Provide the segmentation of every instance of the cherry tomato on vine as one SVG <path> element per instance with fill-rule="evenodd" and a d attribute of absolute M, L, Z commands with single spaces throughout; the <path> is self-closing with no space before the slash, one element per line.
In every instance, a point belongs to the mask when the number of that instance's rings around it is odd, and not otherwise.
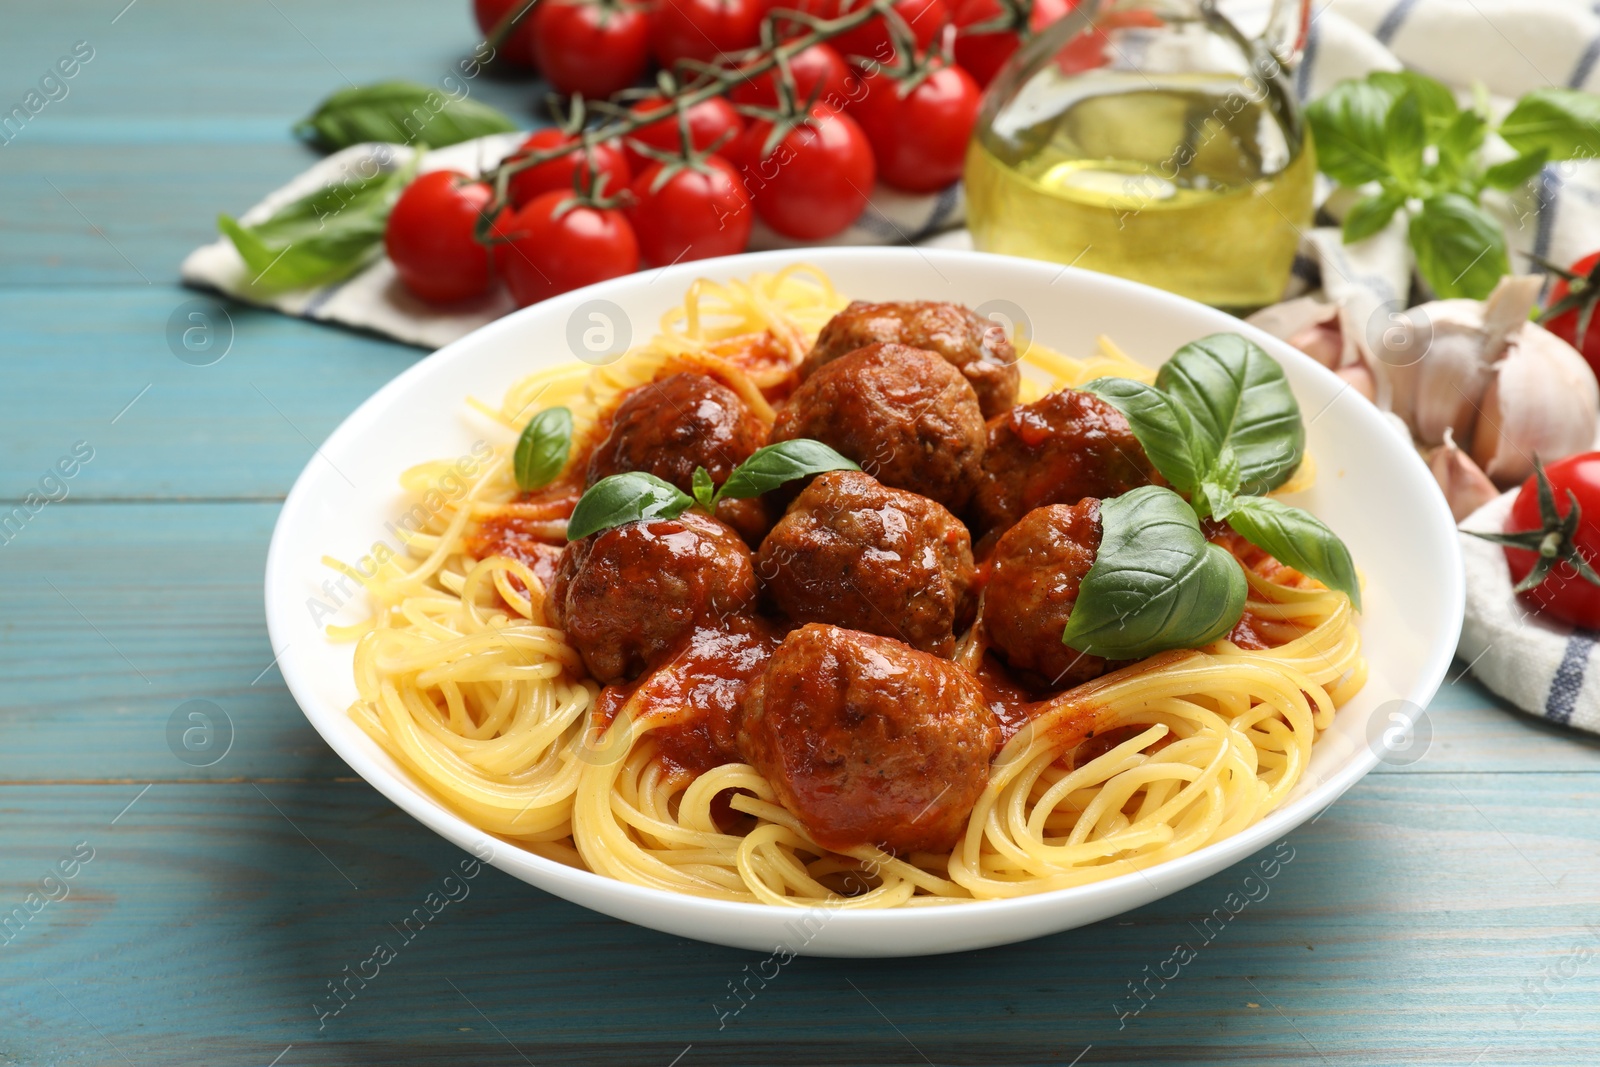
<path fill-rule="evenodd" d="M 980 87 L 986 87 L 1003 65 L 1020 46 L 1022 37 L 1013 29 L 974 33 L 968 32 L 969 28 L 990 22 L 1000 17 L 1005 9 L 999 0 L 957 0 L 951 21 L 959 28 L 953 51 L 956 62 L 970 74 Z M 1077 7 L 1078 0 L 1035 0 L 1028 21 L 1029 30 L 1036 34 Z"/>
<path fill-rule="evenodd" d="M 738 172 L 725 160 L 712 156 L 701 161 L 699 168 L 654 163 L 636 178 L 632 187 L 635 203 L 627 210 L 646 262 L 658 265 L 736 254 L 745 250 L 755 216 Z"/>
<path fill-rule="evenodd" d="M 1542 615 L 1583 628 L 1600 628 L 1600 517 L 1600 451 L 1574 455 L 1544 467 L 1535 459 L 1536 473 L 1523 484 L 1516 497 L 1502 534 L 1473 534 L 1501 545 L 1519 598 Z"/>
<path fill-rule="evenodd" d="M 629 0 L 542 0 L 533 17 L 539 67 L 552 84 L 563 93 L 580 93 L 589 98 L 606 98 L 636 82 L 649 63 L 649 19 L 644 9 Z"/>
<path fill-rule="evenodd" d="M 760 40 L 760 23 L 766 12 L 762 0 L 658 0 L 651 19 L 650 36 L 652 50 L 658 62 L 669 69 L 682 58 L 714 63 L 724 55 L 743 51 L 755 46 Z"/>
<path fill-rule="evenodd" d="M 530 14 L 500 48 L 499 55 L 513 64 L 526 67 L 537 66 L 536 41 L 533 27 L 534 17 Z M 521 4 L 524 0 L 474 0 L 473 6 L 475 18 L 480 30 L 486 39 L 501 19 Z"/>
<path fill-rule="evenodd" d="M 837 234 L 848 227 L 864 211 L 877 174 L 871 147 L 859 125 L 848 115 L 820 104 L 813 106 L 806 120 L 783 136 L 769 154 L 761 151 L 774 125 L 762 119 L 752 123 L 738 141 L 734 154 L 759 217 L 780 234 L 803 240 L 817 240 Z"/>
<path fill-rule="evenodd" d="M 819 43 L 803 50 L 790 61 L 790 68 L 795 84 L 797 105 L 803 106 L 813 98 L 836 109 L 845 106 L 857 77 L 836 50 L 826 43 Z M 735 86 L 729 95 L 734 104 L 772 108 L 778 105 L 777 71 L 769 71 Z"/>
<path fill-rule="evenodd" d="M 1573 277 L 1559 276 L 1551 289 L 1547 304 L 1549 310 L 1541 320 L 1545 327 L 1577 349 L 1600 377 L 1600 312 L 1595 304 L 1600 303 L 1600 251 L 1579 259 L 1564 273 Z M 1578 332 L 1586 305 L 1590 309 L 1584 334 L 1580 339 Z M 1556 311 L 1565 302 L 1567 310 Z"/>
<path fill-rule="evenodd" d="M 577 204 L 570 192 L 554 191 L 539 195 L 507 219 L 496 220 L 495 232 L 506 240 L 494 246 L 494 261 L 518 307 L 523 307 L 576 288 L 630 273 L 640 267 L 639 247 L 631 225 L 620 209 Z"/>
<path fill-rule="evenodd" d="M 385 231 L 385 248 L 405 287 L 420 298 L 438 304 L 473 298 L 487 292 L 493 276 L 488 248 L 474 239 L 474 230 L 484 210 L 493 198 L 489 186 L 455 170 L 438 170 L 419 175 L 402 192 L 388 218 Z"/>
<path fill-rule="evenodd" d="M 746 122 L 727 99 L 715 97 L 689 107 L 686 112 L 692 147 L 697 151 L 704 151 L 726 135 L 730 135 L 723 143 L 728 144 L 743 131 Z M 681 135 L 676 114 L 669 111 L 664 117 L 629 134 L 624 143 L 624 149 L 634 174 L 643 170 L 656 162 L 634 149 L 628 142 L 636 141 L 662 152 L 677 153 L 682 150 Z M 652 112 L 667 110 L 671 105 L 658 97 L 642 100 L 630 109 L 635 115 L 646 115 Z"/>
<path fill-rule="evenodd" d="M 885 18 L 878 16 L 831 39 L 827 42 L 842 56 L 870 58 L 880 63 L 888 63 L 896 57 Z M 927 47 L 950 19 L 945 0 L 897 0 L 892 9 L 908 24 L 919 51 Z M 790 7 L 822 19 L 835 19 L 859 9 L 867 4 L 870 0 L 795 0 L 791 3 L 786 0 L 776 5 L 780 8 Z M 783 30 L 789 36 L 797 35 L 803 27 L 792 26 Z"/>
<path fill-rule="evenodd" d="M 550 150 L 571 144 L 574 148 L 570 153 L 516 172 L 508 182 L 508 193 L 514 207 L 520 207 L 542 193 L 559 190 L 571 193 L 574 188 L 574 173 L 583 169 L 587 181 L 592 169 L 597 180 L 604 177 L 603 190 L 597 186 L 595 191 L 613 195 L 627 186 L 632 178 L 632 170 L 622 149 L 611 143 L 598 143 L 589 151 L 594 167 L 587 165 L 577 137 L 551 127 L 534 132 L 519 148 L 519 154 Z"/>
<path fill-rule="evenodd" d="M 973 78 L 960 67 L 943 65 L 937 65 L 919 80 L 903 83 L 881 71 L 864 76 L 866 91 L 850 110 L 869 140 L 881 179 L 887 184 L 911 192 L 932 192 L 942 189 L 961 178 L 969 139 L 978 114 L 981 92 Z"/>

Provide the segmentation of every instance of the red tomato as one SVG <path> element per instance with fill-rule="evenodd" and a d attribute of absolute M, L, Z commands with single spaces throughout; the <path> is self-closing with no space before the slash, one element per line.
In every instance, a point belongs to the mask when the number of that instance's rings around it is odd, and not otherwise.
<path fill-rule="evenodd" d="M 895 53 L 885 19 L 878 17 L 831 39 L 829 43 L 841 56 L 870 58 L 880 63 L 888 63 L 894 59 Z M 945 0 L 897 0 L 892 9 L 909 25 L 919 51 L 930 44 L 950 18 Z M 865 6 L 866 0 L 779 0 L 778 8 L 793 8 L 822 19 L 835 19 Z M 796 36 L 804 28 L 791 24 L 783 31 L 786 36 Z"/>
<path fill-rule="evenodd" d="M 1553 490 L 1557 512 L 1564 517 L 1572 511 L 1568 493 L 1572 492 L 1583 515 L 1570 542 L 1564 542 L 1558 549 L 1558 559 L 1575 551 L 1593 568 L 1600 568 L 1600 452 L 1588 452 L 1565 458 L 1544 468 Z M 1544 581 L 1519 595 L 1523 601 L 1544 615 L 1584 628 L 1600 628 L 1600 587 L 1585 579 L 1570 562 L 1557 561 Z M 1524 482 L 1513 504 L 1505 529 L 1507 534 L 1541 530 L 1538 474 Z M 1514 583 L 1528 577 L 1540 555 L 1534 551 L 1506 546 L 1505 554 Z M 1531 540 L 1539 540 L 1537 532 Z"/>
<path fill-rule="evenodd" d="M 570 193 L 555 191 L 540 195 L 509 218 L 496 221 L 496 233 L 508 239 L 494 246 L 495 263 L 519 308 L 577 288 L 633 272 L 640 267 L 639 247 L 631 225 L 620 210 L 569 204 L 573 199 Z"/>
<path fill-rule="evenodd" d="M 740 52 L 755 46 L 760 41 L 760 23 L 766 12 L 762 0 L 658 0 L 651 22 L 650 37 L 653 52 L 661 66 L 670 68 L 682 58 L 714 63 L 726 54 Z"/>
<path fill-rule="evenodd" d="M 736 254 L 745 249 L 755 217 L 738 172 L 725 160 L 712 156 L 702 163 L 703 170 L 681 168 L 663 179 L 667 167 L 659 162 L 651 165 L 632 184 L 635 203 L 628 211 L 645 261 L 658 265 Z"/>
<path fill-rule="evenodd" d="M 970 73 L 980 87 L 986 86 L 1021 44 L 1021 36 L 1013 29 L 974 33 L 966 32 L 967 28 L 989 22 L 999 17 L 1003 10 L 999 0 L 957 0 L 952 20 L 959 30 L 954 47 L 954 56 L 958 64 Z M 1028 22 L 1031 33 L 1037 33 L 1067 14 L 1077 6 L 1078 0 L 1035 0 Z"/>
<path fill-rule="evenodd" d="M 817 100 L 836 109 L 844 107 L 856 76 L 835 49 L 824 43 L 819 43 L 803 50 L 790 61 L 790 69 L 795 83 L 797 104 L 802 106 L 815 95 Z M 776 71 L 770 71 L 735 86 L 730 94 L 731 101 L 739 105 L 772 108 L 777 106 Z"/>
<path fill-rule="evenodd" d="M 627 0 L 542 0 L 533 17 L 539 65 L 545 76 L 561 93 L 580 93 L 589 98 L 606 98 L 636 82 L 649 64 L 649 20 L 644 10 Z"/>
<path fill-rule="evenodd" d="M 760 217 L 778 233 L 801 240 L 820 240 L 845 230 L 864 211 L 877 174 L 871 148 L 859 125 L 849 116 L 820 104 L 813 107 L 808 120 L 787 133 L 769 154 L 760 151 L 773 126 L 762 119 L 751 124 L 741 138 L 733 157 L 742 162 L 743 178 Z"/>
<path fill-rule="evenodd" d="M 871 146 L 880 176 L 886 184 L 911 192 L 932 192 L 946 187 L 961 177 L 969 139 L 978 114 L 981 92 L 972 77 L 958 66 L 940 66 L 906 91 L 906 85 L 881 72 L 864 75 L 866 91 L 851 108 L 850 114 L 858 121 Z"/>
<path fill-rule="evenodd" d="M 1577 336 L 1581 309 L 1576 307 L 1542 320 L 1543 326 L 1578 349 L 1600 378 L 1600 309 L 1591 313 L 1585 334 L 1581 340 Z M 1568 272 L 1584 282 L 1580 289 L 1580 296 L 1587 296 L 1593 300 L 1600 300 L 1600 289 L 1595 288 L 1600 278 L 1590 281 L 1600 263 L 1600 251 L 1584 257 L 1572 265 Z M 1571 293 L 1571 283 L 1565 278 L 1558 278 L 1550 291 L 1547 307 L 1553 308 Z"/>
<path fill-rule="evenodd" d="M 689 107 L 686 113 L 690 130 L 690 141 L 696 151 L 705 151 L 726 134 L 732 134 L 722 143 L 729 144 L 744 130 L 744 120 L 728 101 L 721 97 L 715 97 Z M 669 113 L 666 117 L 642 127 L 629 135 L 624 143 L 625 151 L 633 172 L 638 173 L 656 162 L 636 150 L 629 142 L 636 141 L 662 152 L 677 153 L 682 150 L 681 136 L 677 116 Z M 668 103 L 660 98 L 651 98 L 635 104 L 631 109 L 635 114 L 646 114 L 668 108 Z"/>
<path fill-rule="evenodd" d="M 508 192 L 513 206 L 519 208 L 540 194 L 551 191 L 564 191 L 570 194 L 574 189 L 574 173 L 582 169 L 587 180 L 590 169 L 578 144 L 578 138 L 553 128 L 536 131 L 519 146 L 518 152 L 544 151 L 570 144 L 574 146 L 573 152 L 516 172 L 508 182 Z M 614 194 L 628 186 L 632 176 L 632 170 L 622 150 L 613 144 L 601 143 L 591 149 L 593 168 L 604 181 L 603 188 L 594 191 Z"/>
<path fill-rule="evenodd" d="M 476 297 L 488 290 L 493 276 L 488 248 L 474 239 L 474 228 L 493 195 L 489 187 L 458 171 L 442 170 L 421 174 L 403 190 L 388 218 L 385 231 L 385 248 L 403 283 L 415 295 L 430 302 L 444 303 Z"/>
<path fill-rule="evenodd" d="M 536 66 L 537 62 L 535 34 L 533 29 L 534 15 L 530 14 L 499 50 L 499 56 L 516 65 L 528 67 Z M 486 39 L 503 17 L 521 4 L 524 0 L 474 0 L 473 7 L 477 24 Z"/>

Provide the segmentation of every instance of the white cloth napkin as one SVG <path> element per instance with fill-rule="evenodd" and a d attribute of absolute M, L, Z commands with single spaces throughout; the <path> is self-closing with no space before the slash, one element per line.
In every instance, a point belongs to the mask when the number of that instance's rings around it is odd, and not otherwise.
<path fill-rule="evenodd" d="M 252 284 L 252 275 L 230 241 L 221 238 L 192 252 L 183 262 L 180 275 L 187 285 L 216 290 L 240 300 L 300 317 L 366 330 L 426 348 L 438 348 L 509 312 L 515 305 L 500 288 L 477 303 L 442 310 L 412 296 L 399 281 L 392 264 L 384 257 L 344 281 L 310 289 L 273 291 Z M 959 183 L 935 195 L 910 195 L 878 185 L 865 212 L 848 230 L 822 244 L 853 245 L 915 243 L 963 223 L 964 201 Z M 259 202 L 240 218 L 245 225 L 261 221 L 289 202 L 357 173 L 370 174 L 375 152 L 381 154 L 390 169 L 408 163 L 414 151 L 406 146 L 355 145 L 325 158 Z M 452 168 L 475 173 L 498 162 L 526 137 L 525 133 L 495 135 L 427 152 L 418 167 L 423 171 Z M 802 245 L 778 235 L 757 220 L 750 246 L 756 250 L 795 247 Z"/>
<path fill-rule="evenodd" d="M 1513 592 L 1510 574 L 1501 546 L 1461 533 L 1460 538 L 1466 581 L 1466 609 L 1458 653 L 1487 687 L 1528 714 L 1565 725 L 1600 734 L 1600 666 L 1595 655 L 1600 633 L 1576 629 L 1531 614 Z M 1483 506 L 1460 524 L 1463 529 L 1501 533 L 1517 492 L 1513 490 Z"/>

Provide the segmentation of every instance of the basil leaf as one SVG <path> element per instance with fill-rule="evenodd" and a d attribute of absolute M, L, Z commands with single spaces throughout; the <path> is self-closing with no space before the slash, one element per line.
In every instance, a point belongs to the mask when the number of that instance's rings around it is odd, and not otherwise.
<path fill-rule="evenodd" d="M 1216 334 L 1184 346 L 1158 371 L 1157 387 L 1169 393 L 1190 414 L 1202 454 L 1210 456 L 1213 467 L 1228 447 L 1238 465 L 1238 481 L 1228 489 L 1259 496 L 1283 483 L 1302 462 L 1305 438 L 1299 407 L 1280 366 L 1261 347 L 1235 333 Z"/>
<path fill-rule="evenodd" d="M 1134 434 L 1157 470 L 1174 488 L 1183 493 L 1195 492 L 1213 456 L 1201 455 L 1190 416 L 1174 398 L 1150 385 L 1129 379 L 1108 377 L 1094 380 L 1078 388 L 1100 398 L 1115 408 L 1127 419 Z"/>
<path fill-rule="evenodd" d="M 859 466 L 822 442 L 811 439 L 798 438 L 760 448 L 734 469 L 717 494 L 717 498 L 742 499 L 758 496 L 793 480 L 833 470 L 860 470 Z"/>
<path fill-rule="evenodd" d="M 1386 188 L 1380 192 L 1363 198 L 1353 205 L 1343 222 L 1343 240 L 1346 244 L 1356 242 L 1381 231 L 1388 225 L 1394 214 L 1407 200 L 1401 191 Z"/>
<path fill-rule="evenodd" d="M 557 477 L 566 464 L 570 451 L 573 422 L 570 410 L 562 405 L 541 411 L 528 422 L 519 438 L 514 453 L 513 466 L 516 483 L 521 490 L 533 490 L 543 488 Z"/>
<path fill-rule="evenodd" d="M 1591 159 L 1600 156 L 1600 96 L 1586 92 L 1562 88 L 1543 88 L 1522 96 L 1502 123 L 1498 132 L 1518 152 L 1526 154 L 1542 149 L 1547 150 L 1549 159 L 1558 161 L 1576 158 Z"/>
<path fill-rule="evenodd" d="M 1460 109 L 1451 90 L 1441 82 L 1422 74 L 1408 71 L 1380 71 L 1369 74 L 1366 79 L 1369 84 L 1388 93 L 1395 101 L 1409 92 L 1416 97 L 1425 126 L 1427 139 L 1432 140 L 1438 137 L 1457 120 Z"/>
<path fill-rule="evenodd" d="M 1456 193 L 1446 193 L 1424 201 L 1422 208 L 1410 221 L 1409 240 L 1417 261 L 1418 271 L 1439 298 L 1485 299 L 1510 268 L 1503 228 L 1470 199 Z"/>
<path fill-rule="evenodd" d="M 296 135 L 329 151 L 364 142 L 420 143 L 437 148 L 492 134 L 516 130 L 516 124 L 500 111 L 467 97 L 454 99 L 426 86 L 403 81 L 390 81 L 335 91 L 294 127 Z"/>
<path fill-rule="evenodd" d="M 1253 545 L 1267 552 L 1280 562 L 1348 596 L 1358 611 L 1361 607 L 1359 580 L 1348 549 L 1332 530 L 1310 513 L 1269 498 L 1248 497 L 1237 499 L 1226 520 L 1229 526 Z"/>
<path fill-rule="evenodd" d="M 715 504 L 714 484 L 708 471 L 702 466 L 697 466 L 692 477 L 693 496 L 697 504 L 708 513 L 714 512 Z"/>
<path fill-rule="evenodd" d="M 1532 152 L 1521 155 L 1502 163 L 1488 168 L 1484 175 L 1485 182 L 1492 187 L 1508 191 L 1517 189 L 1539 174 L 1549 160 L 1548 148 L 1540 147 Z"/>
<path fill-rule="evenodd" d="M 1398 97 L 1391 106 L 1384 123 L 1384 142 L 1385 158 L 1390 172 L 1394 178 L 1404 183 L 1414 182 L 1420 175 L 1423 163 L 1423 153 L 1427 138 L 1421 103 L 1416 93 L 1408 90 Z"/>
<path fill-rule="evenodd" d="M 246 227 L 227 215 L 218 216 L 218 230 L 229 237 L 252 274 L 252 284 L 269 289 L 303 288 L 339 280 L 366 265 L 380 254 L 388 216 L 401 191 L 416 173 L 417 156 L 402 168 L 331 185 L 284 206 L 264 221 Z"/>
<path fill-rule="evenodd" d="M 1460 111 L 1451 124 L 1440 132 L 1437 143 L 1441 170 L 1451 176 L 1463 173 L 1476 163 L 1477 156 L 1488 131 L 1488 123 L 1477 111 Z"/>
<path fill-rule="evenodd" d="M 659 518 L 674 519 L 693 504 L 693 499 L 662 479 L 644 472 L 627 472 L 603 478 L 584 493 L 568 521 L 567 536 L 571 542 L 598 531 L 644 519 Z"/>
<path fill-rule="evenodd" d="M 1166 488 L 1147 486 L 1101 502 L 1102 539 L 1094 562 L 1085 576 L 1061 640 L 1076 651 L 1118 660 L 1140 659 L 1164 650 L 1199 647 L 1231 631 L 1242 615 L 1248 587 L 1241 567 L 1228 551 L 1206 541 L 1194 513 L 1182 499 Z"/>
<path fill-rule="evenodd" d="M 1390 92 L 1363 80 L 1345 80 L 1307 108 L 1320 169 L 1342 185 L 1356 186 L 1387 176 L 1389 172 L 1385 144 L 1385 122 L 1396 97 Z"/>

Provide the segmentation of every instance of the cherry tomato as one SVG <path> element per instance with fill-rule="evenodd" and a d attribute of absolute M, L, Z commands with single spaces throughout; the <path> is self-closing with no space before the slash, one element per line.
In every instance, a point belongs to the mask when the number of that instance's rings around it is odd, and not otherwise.
<path fill-rule="evenodd" d="M 669 69 L 682 58 L 713 63 L 726 54 L 741 52 L 756 45 L 760 38 L 760 23 L 766 12 L 762 0 L 658 0 L 651 22 L 650 35 L 652 49 L 659 63 Z"/>
<path fill-rule="evenodd" d="M 539 66 L 547 78 L 562 93 L 580 93 L 589 98 L 606 98 L 638 81 L 649 61 L 649 20 L 644 10 L 629 0 L 542 0 L 533 17 Z"/>
<path fill-rule="evenodd" d="M 500 48 L 499 55 L 508 61 L 519 66 L 532 67 L 537 66 L 536 43 L 533 26 L 534 16 L 530 14 Z M 486 38 L 504 16 L 521 4 L 524 0 L 474 0 L 473 7 L 477 24 Z"/>
<path fill-rule="evenodd" d="M 885 18 L 878 17 L 831 39 L 828 43 L 842 56 L 868 58 L 887 64 L 896 57 Z M 927 47 L 950 19 L 945 0 L 897 0 L 892 9 L 908 24 L 919 51 Z M 791 3 L 786 1 L 778 4 L 779 8 L 790 7 L 822 19 L 835 19 L 865 6 L 868 0 L 795 0 Z M 790 24 L 782 29 L 786 35 L 795 36 L 804 28 Z"/>
<path fill-rule="evenodd" d="M 1570 491 L 1583 515 L 1570 541 L 1561 543 L 1557 558 L 1574 552 L 1593 568 L 1600 568 L 1600 452 L 1587 452 L 1566 458 L 1545 467 L 1558 512 L 1563 518 L 1571 512 Z M 1584 578 L 1571 562 L 1560 559 L 1543 581 L 1518 596 L 1541 614 L 1589 630 L 1600 626 L 1600 587 Z M 1524 483 L 1515 499 L 1504 530 L 1508 534 L 1542 530 L 1537 474 Z M 1508 546 L 1504 550 L 1513 581 L 1520 582 L 1529 575 L 1540 556 L 1537 552 Z"/>
<path fill-rule="evenodd" d="M 680 168 L 666 176 L 666 165 L 654 163 L 633 182 L 634 205 L 628 211 L 644 258 L 647 262 L 659 265 L 740 253 L 746 248 L 754 219 L 751 203 L 738 173 L 727 161 L 713 156 L 701 163 L 703 170 Z"/>
<path fill-rule="evenodd" d="M 1578 349 L 1600 377 L 1600 308 L 1591 313 L 1586 332 L 1581 342 L 1577 335 L 1581 309 L 1574 308 L 1543 320 L 1543 326 Z M 1569 273 L 1587 280 L 1600 264 L 1600 251 L 1584 257 L 1569 267 Z M 1550 291 L 1547 306 L 1553 307 L 1571 294 L 1571 284 L 1564 278 L 1558 278 Z M 1580 289 L 1580 295 L 1586 295 L 1595 300 L 1600 300 L 1600 290 L 1587 286 Z"/>
<path fill-rule="evenodd" d="M 849 111 L 858 122 L 872 147 L 880 177 L 886 184 L 911 192 L 934 192 L 961 178 L 969 141 L 980 104 L 981 91 L 968 73 L 958 66 L 940 66 L 909 88 L 882 71 L 864 75 L 866 91 Z"/>
<path fill-rule="evenodd" d="M 476 297 L 487 291 L 493 278 L 488 248 L 474 239 L 474 228 L 493 195 L 489 187 L 458 171 L 440 170 L 419 175 L 402 191 L 385 225 L 385 247 L 405 287 L 417 296 L 430 302 L 444 303 Z"/>
<path fill-rule="evenodd" d="M 955 7 L 952 20 L 959 30 L 953 50 L 957 63 L 971 74 L 980 87 L 985 87 L 1021 44 L 1020 35 L 1014 30 L 996 30 L 979 33 L 968 33 L 967 28 L 989 22 L 999 17 L 1003 9 L 999 0 L 959 0 Z M 1028 22 L 1031 31 L 1036 34 L 1077 7 L 1078 0 L 1035 0 Z"/>
<path fill-rule="evenodd" d="M 570 153 L 516 172 L 508 182 L 508 192 L 513 206 L 519 208 L 540 194 L 555 190 L 571 193 L 574 189 L 574 173 L 582 169 L 587 179 L 591 170 L 575 137 L 553 128 L 538 130 L 525 140 L 517 151 L 524 152 L 544 151 L 570 144 L 575 147 Z M 591 151 L 598 193 L 614 194 L 628 186 L 632 176 L 632 170 L 622 150 L 613 144 L 602 143 L 594 146 Z M 599 188 L 599 178 L 604 178 L 603 190 Z"/>
<path fill-rule="evenodd" d="M 497 220 L 496 233 L 508 239 L 494 246 L 495 263 L 519 308 L 577 288 L 630 273 L 640 267 L 639 247 L 631 225 L 621 210 L 571 204 L 573 197 L 569 192 L 553 191 L 538 196 L 507 219 Z"/>
<path fill-rule="evenodd" d="M 763 119 L 750 124 L 734 152 L 759 217 L 782 235 L 804 240 L 817 240 L 837 234 L 848 227 L 864 211 L 877 174 L 871 148 L 859 125 L 849 116 L 820 104 L 813 107 L 807 120 L 783 136 L 770 154 L 760 152 L 773 126 Z"/>
<path fill-rule="evenodd" d="M 692 145 L 696 151 L 704 151 L 726 135 L 731 134 L 723 143 L 728 144 L 743 131 L 746 122 L 728 101 L 721 97 L 715 97 L 689 107 L 686 112 Z M 662 152 L 677 153 L 682 149 L 680 130 L 676 114 L 671 113 L 631 133 L 623 145 L 634 174 L 644 170 L 655 162 L 635 149 L 629 142 L 636 141 Z M 630 108 L 636 114 L 647 114 L 669 108 L 668 103 L 660 98 L 648 98 Z"/>
<path fill-rule="evenodd" d="M 815 96 L 817 100 L 837 109 L 844 107 L 856 77 L 839 53 L 826 43 L 819 43 L 803 50 L 790 61 L 790 69 L 795 83 L 797 104 L 803 106 Z M 738 105 L 772 108 L 778 105 L 776 71 L 770 71 L 735 86 L 729 96 Z"/>

